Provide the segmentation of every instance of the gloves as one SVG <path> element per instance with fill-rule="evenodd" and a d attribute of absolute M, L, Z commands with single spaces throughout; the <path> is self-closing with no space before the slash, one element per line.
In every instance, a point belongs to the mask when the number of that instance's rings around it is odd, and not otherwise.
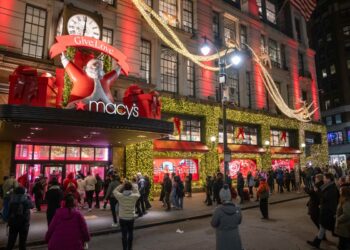
<path fill-rule="evenodd" d="M 64 53 L 65 52 L 62 52 L 61 57 L 61 62 L 64 68 L 66 68 L 67 64 L 68 66 L 69 61 L 66 57 Z"/>

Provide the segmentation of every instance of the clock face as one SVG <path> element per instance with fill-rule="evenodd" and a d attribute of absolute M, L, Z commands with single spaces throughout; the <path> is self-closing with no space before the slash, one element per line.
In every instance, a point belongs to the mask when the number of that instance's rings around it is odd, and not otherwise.
<path fill-rule="evenodd" d="M 88 16 L 83 14 L 76 14 L 69 18 L 68 22 L 67 23 L 67 29 L 69 34 L 72 35 L 76 35 L 92 37 L 96 39 L 100 39 L 100 29 L 98 25 L 95 21 L 95 20 Z"/>
<path fill-rule="evenodd" d="M 59 20 L 57 27 L 57 31 L 56 32 L 57 36 L 61 36 L 63 32 L 63 19 L 62 16 Z"/>

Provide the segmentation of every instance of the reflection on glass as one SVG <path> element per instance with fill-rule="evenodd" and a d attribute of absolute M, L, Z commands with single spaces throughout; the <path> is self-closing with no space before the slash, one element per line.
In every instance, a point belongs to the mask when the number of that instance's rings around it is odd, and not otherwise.
<path fill-rule="evenodd" d="M 91 168 L 91 174 L 94 176 L 98 175 L 100 176 L 102 180 L 104 180 L 105 174 L 105 166 L 95 166 Z"/>
<path fill-rule="evenodd" d="M 63 146 L 52 146 L 51 149 L 51 160 L 64 160 L 65 158 L 65 147 Z"/>
<path fill-rule="evenodd" d="M 98 161 L 108 161 L 108 148 L 96 148 L 95 151 L 95 160 Z"/>
<path fill-rule="evenodd" d="M 49 158 L 49 156 L 50 146 L 39 145 L 35 145 L 34 148 L 34 160 L 48 160 Z"/>
<path fill-rule="evenodd" d="M 82 149 L 81 147 L 81 160 L 94 160 L 94 148 L 83 147 Z"/>
<path fill-rule="evenodd" d="M 18 160 L 32 160 L 33 145 L 21 144 L 17 144 L 16 146 L 15 155 L 15 159 Z"/>
<path fill-rule="evenodd" d="M 66 160 L 80 160 L 80 147 L 67 147 L 66 156 Z"/>

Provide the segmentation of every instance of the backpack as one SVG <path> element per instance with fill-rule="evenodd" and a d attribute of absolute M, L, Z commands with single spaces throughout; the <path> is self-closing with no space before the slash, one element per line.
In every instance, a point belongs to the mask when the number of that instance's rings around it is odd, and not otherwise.
<path fill-rule="evenodd" d="M 20 203 L 15 202 L 10 204 L 10 208 L 8 222 L 8 226 L 13 227 L 23 227 L 26 221 L 25 209 L 25 205 L 24 202 L 18 202 Z"/>

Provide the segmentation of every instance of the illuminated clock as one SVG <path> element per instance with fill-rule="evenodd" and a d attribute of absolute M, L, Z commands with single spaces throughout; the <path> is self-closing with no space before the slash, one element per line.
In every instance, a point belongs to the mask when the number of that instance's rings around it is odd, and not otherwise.
<path fill-rule="evenodd" d="M 72 16 L 68 19 L 67 26 L 67 30 L 69 35 L 75 35 L 86 36 L 91 37 L 96 39 L 100 39 L 101 32 L 99 26 L 95 20 L 89 16 L 84 14 L 77 14 Z"/>

